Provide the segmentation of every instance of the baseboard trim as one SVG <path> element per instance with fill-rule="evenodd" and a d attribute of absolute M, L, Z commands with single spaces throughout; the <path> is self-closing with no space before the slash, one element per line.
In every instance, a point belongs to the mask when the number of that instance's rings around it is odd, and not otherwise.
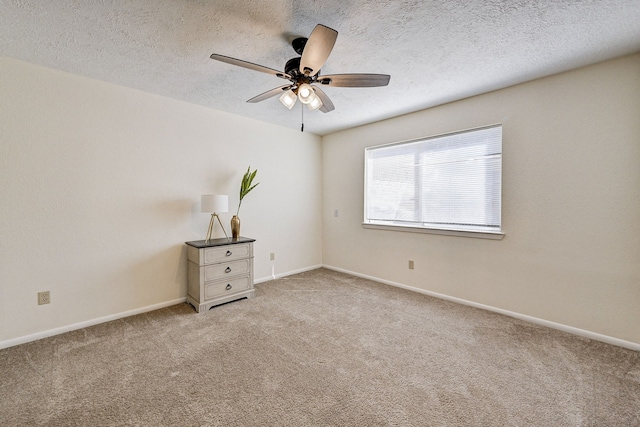
<path fill-rule="evenodd" d="M 430 291 L 396 282 L 383 279 L 328 265 L 316 265 L 255 280 L 255 284 L 267 282 L 276 279 L 320 268 L 324 268 L 404 289 L 441 299 L 501 314 L 539 325 L 559 330 L 579 336 L 614 345 L 636 351 L 640 351 L 640 343 L 636 343 L 582 329 L 569 326 L 523 314 L 435 292 Z M 0 349 L 7 348 L 91 326 L 175 305 L 186 302 L 186 297 L 181 298 L 106 316 L 77 323 L 8 340 L 0 341 Z"/>
<path fill-rule="evenodd" d="M 284 277 L 313 270 L 324 267 L 322 264 L 311 266 L 300 269 L 292 270 L 287 272 L 276 274 L 266 277 L 254 280 L 254 284 L 257 284 L 270 281 Z"/>
<path fill-rule="evenodd" d="M 636 343 L 601 334 L 586 330 L 569 326 L 523 314 L 506 310 L 483 304 L 422 289 L 400 283 L 378 278 L 344 269 L 328 265 L 321 266 L 328 269 L 400 288 L 416 292 L 437 298 L 505 315 L 514 318 L 554 329 L 559 330 L 575 335 L 614 345 L 636 351 L 640 351 L 640 343 Z"/>
<path fill-rule="evenodd" d="M 140 308 L 102 317 L 81 322 L 32 334 L 3 341 L 0 341 L 0 349 L 7 348 L 45 338 L 111 321 L 151 311 L 186 302 L 186 297 L 177 299 Z M 324 267 L 320 264 L 286 272 L 255 280 L 254 283 L 256 284 L 316 269 Z"/>
<path fill-rule="evenodd" d="M 0 349 L 11 347 L 68 332 L 103 323 L 131 316 L 175 305 L 186 302 L 186 297 L 181 298 L 156 304 L 135 309 L 102 317 L 81 322 L 29 335 L 3 341 L 0 341 Z"/>

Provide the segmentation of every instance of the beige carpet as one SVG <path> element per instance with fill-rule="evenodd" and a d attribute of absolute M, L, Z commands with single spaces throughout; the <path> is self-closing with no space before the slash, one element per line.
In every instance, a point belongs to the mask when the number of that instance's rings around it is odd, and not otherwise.
<path fill-rule="evenodd" d="M 391 426 L 640 426 L 640 353 L 573 336 L 484 311 L 451 303 L 324 269 L 320 269 L 257 285 L 257 298 L 227 304 L 199 315 L 185 303 L 0 351 L 0 425 L 7 426 Z"/>

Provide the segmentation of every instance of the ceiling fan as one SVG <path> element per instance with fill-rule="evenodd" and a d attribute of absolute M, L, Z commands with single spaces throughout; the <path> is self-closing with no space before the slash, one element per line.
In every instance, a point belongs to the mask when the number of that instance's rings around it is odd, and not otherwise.
<path fill-rule="evenodd" d="M 247 103 L 256 103 L 278 95 L 280 100 L 287 108 L 291 109 L 298 99 L 312 111 L 318 109 L 325 113 L 332 111 L 335 107 L 327 95 L 317 86 L 348 87 L 375 87 L 388 85 L 391 76 L 382 74 L 345 74 L 319 75 L 320 71 L 332 50 L 337 38 L 338 32 L 318 23 L 308 38 L 297 38 L 292 41 L 292 46 L 296 53 L 301 56 L 293 58 L 286 62 L 284 72 L 242 60 L 213 53 L 210 58 L 223 62 L 272 75 L 290 81 L 285 85 L 275 88 L 249 99 Z"/>

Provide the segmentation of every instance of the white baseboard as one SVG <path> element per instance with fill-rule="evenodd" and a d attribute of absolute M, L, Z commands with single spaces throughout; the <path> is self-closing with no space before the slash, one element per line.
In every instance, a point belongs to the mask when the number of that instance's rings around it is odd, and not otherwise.
<path fill-rule="evenodd" d="M 560 330 L 575 335 L 614 345 L 636 351 L 640 351 L 640 344 L 577 328 L 526 315 L 482 304 L 467 300 L 438 293 L 367 275 L 327 265 L 323 265 L 324 268 L 348 274 L 381 283 L 405 289 L 441 299 L 501 314 L 550 328 Z"/>
<path fill-rule="evenodd" d="M 543 326 L 602 342 L 633 350 L 640 351 L 640 344 L 577 328 L 514 312 L 450 296 L 371 276 L 328 265 L 317 265 L 309 267 L 291 271 L 255 280 L 254 283 L 261 283 L 288 276 L 320 268 L 325 268 L 385 284 L 405 289 L 441 299 L 494 312 Z M 6 348 L 91 326 L 159 309 L 186 302 L 186 297 L 98 318 L 37 333 L 0 342 L 0 349 Z"/>
<path fill-rule="evenodd" d="M 156 304 L 106 316 L 81 322 L 45 331 L 4 341 L 0 341 L 0 349 L 6 348 L 22 344 L 56 335 L 115 320 L 175 305 L 186 302 L 186 297 L 177 299 Z"/>
<path fill-rule="evenodd" d="M 316 265 L 286 272 L 285 273 L 273 274 L 270 276 L 254 280 L 254 284 L 262 283 L 288 276 L 317 269 L 324 266 L 320 264 Z"/>
<path fill-rule="evenodd" d="M 84 328 L 102 323 L 151 311 L 186 302 L 186 297 L 157 304 L 119 313 L 85 321 L 25 336 L 3 341 L 0 341 L 0 349 L 11 347 L 37 340 Z M 253 281 L 256 284 L 320 268 L 323 266 L 321 264 L 286 272 Z"/>

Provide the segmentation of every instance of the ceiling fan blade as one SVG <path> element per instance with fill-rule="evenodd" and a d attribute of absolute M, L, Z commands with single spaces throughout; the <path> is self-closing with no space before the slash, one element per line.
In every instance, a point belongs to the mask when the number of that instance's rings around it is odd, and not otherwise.
<path fill-rule="evenodd" d="M 328 96 L 319 88 L 315 86 L 313 86 L 313 88 L 317 96 L 319 97 L 323 104 L 320 108 L 320 109 L 323 113 L 327 113 L 335 109 L 335 108 L 332 102 Z"/>
<path fill-rule="evenodd" d="M 316 75 L 324 64 L 332 50 L 337 38 L 338 32 L 319 23 L 314 29 L 308 39 L 304 48 L 301 59 L 299 71 L 303 74 L 308 74 L 310 77 Z"/>
<path fill-rule="evenodd" d="M 209 57 L 212 59 L 238 66 L 252 70 L 274 75 L 278 77 L 290 80 L 291 76 L 283 72 L 263 66 L 242 60 L 214 53 Z"/>
<path fill-rule="evenodd" d="M 256 103 L 281 94 L 285 91 L 289 89 L 292 85 L 283 85 L 283 86 L 275 88 L 254 97 L 246 101 L 248 103 Z"/>
<path fill-rule="evenodd" d="M 388 84 L 390 80 L 390 75 L 376 74 L 336 74 L 332 75 L 325 75 L 318 78 L 316 82 L 323 85 L 338 87 L 376 87 L 389 85 Z"/>

